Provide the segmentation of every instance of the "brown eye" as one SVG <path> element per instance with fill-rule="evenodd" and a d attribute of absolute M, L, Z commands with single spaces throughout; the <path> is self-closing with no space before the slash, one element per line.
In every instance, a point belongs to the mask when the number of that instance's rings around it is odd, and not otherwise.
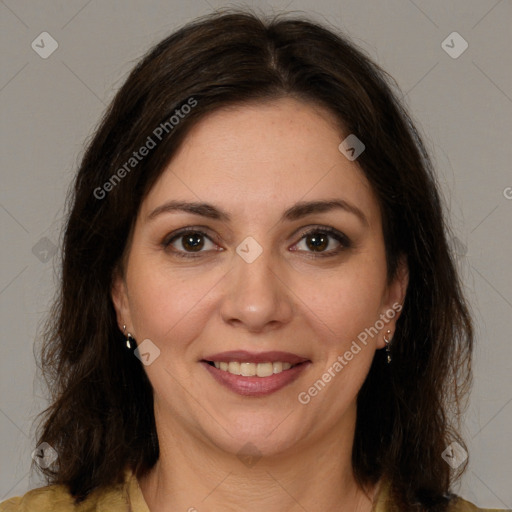
<path fill-rule="evenodd" d="M 169 250 L 177 256 L 188 257 L 186 256 L 194 257 L 196 252 L 198 257 L 201 252 L 207 252 L 210 250 L 216 250 L 216 246 L 208 235 L 201 230 L 188 230 L 173 234 L 166 238 L 162 243 L 163 247 Z"/>
<path fill-rule="evenodd" d="M 184 236 L 181 236 L 182 242 L 182 247 L 187 250 L 195 252 L 199 251 L 203 248 L 204 244 L 204 240 L 202 235 L 198 233 L 194 233 L 192 234 L 188 234 Z"/>
<path fill-rule="evenodd" d="M 306 245 L 313 251 L 323 251 L 329 244 L 329 236 L 319 232 L 315 233 L 317 234 L 311 235 L 312 234 L 307 235 L 305 239 L 306 241 Z"/>
<path fill-rule="evenodd" d="M 323 257 L 334 256 L 343 250 L 351 246 L 350 240 L 342 233 L 330 227 L 318 227 L 303 233 L 301 239 L 294 250 L 309 253 L 313 253 L 313 256 Z"/>

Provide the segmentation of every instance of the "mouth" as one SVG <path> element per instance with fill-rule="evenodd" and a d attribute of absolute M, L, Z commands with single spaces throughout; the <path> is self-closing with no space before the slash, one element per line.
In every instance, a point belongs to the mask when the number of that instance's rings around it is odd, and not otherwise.
<path fill-rule="evenodd" d="M 277 352 L 252 353 L 244 351 L 232 351 L 208 356 L 200 362 L 217 382 L 239 395 L 250 396 L 264 396 L 275 392 L 292 383 L 311 364 L 310 360 L 291 353 Z"/>
<path fill-rule="evenodd" d="M 219 362 L 215 361 L 203 361 L 211 366 L 234 375 L 240 375 L 246 377 L 251 377 L 256 376 L 262 378 L 268 377 L 275 374 L 279 374 L 296 366 L 303 363 L 292 364 L 288 362 L 284 362 L 280 361 L 259 363 L 234 361 L 229 362 L 223 361 Z"/>

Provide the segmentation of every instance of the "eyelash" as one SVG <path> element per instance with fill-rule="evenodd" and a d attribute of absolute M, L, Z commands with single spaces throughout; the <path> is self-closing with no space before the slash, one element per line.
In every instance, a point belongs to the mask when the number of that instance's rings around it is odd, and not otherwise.
<path fill-rule="evenodd" d="M 311 258 L 323 258 L 332 257 L 337 255 L 344 250 L 351 247 L 351 243 L 347 236 L 333 228 L 320 226 L 313 226 L 312 228 L 301 233 L 299 242 L 295 246 L 309 235 L 319 233 L 330 236 L 340 243 L 340 246 L 336 249 L 325 252 L 306 251 Z M 180 230 L 169 235 L 163 240 L 161 245 L 166 249 L 176 240 L 188 234 L 197 234 L 208 239 L 213 243 L 215 243 L 207 233 L 199 229 L 187 227 Z M 206 251 L 200 251 L 196 253 L 187 252 L 173 249 L 172 253 L 178 257 L 183 258 L 196 258 L 201 257 L 201 253 Z"/>

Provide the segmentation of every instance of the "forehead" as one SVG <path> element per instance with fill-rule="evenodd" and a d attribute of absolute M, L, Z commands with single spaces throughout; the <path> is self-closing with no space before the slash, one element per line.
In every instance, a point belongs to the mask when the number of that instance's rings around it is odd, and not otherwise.
<path fill-rule="evenodd" d="M 266 102 L 237 105 L 215 111 L 201 119 L 191 130 L 181 146 L 144 201 L 141 214 L 146 214 L 167 200 L 204 201 L 221 206 L 234 215 L 277 214 L 295 202 L 339 198 L 350 202 L 365 212 L 370 220 L 378 218 L 378 205 L 370 185 L 355 160 L 350 162 L 339 150 L 338 146 L 345 136 L 333 115 L 324 108 L 290 98 L 285 98 Z"/>

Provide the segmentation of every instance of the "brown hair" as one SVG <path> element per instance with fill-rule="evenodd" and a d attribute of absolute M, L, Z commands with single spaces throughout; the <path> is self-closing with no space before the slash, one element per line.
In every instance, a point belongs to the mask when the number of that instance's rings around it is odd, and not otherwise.
<path fill-rule="evenodd" d="M 139 477 L 153 466 L 160 455 L 154 420 L 152 388 L 139 360 L 125 350 L 123 336 L 118 327 L 110 294 L 113 276 L 121 261 L 142 200 L 165 168 L 192 125 L 212 111 L 223 106 L 290 96 L 324 106 L 338 118 L 341 126 L 364 142 L 366 148 L 357 161 L 376 193 L 381 206 L 389 280 L 395 275 L 400 257 L 405 256 L 409 269 L 409 287 L 393 343 L 393 363 L 387 366 L 384 351 L 377 350 L 369 374 L 358 396 L 357 421 L 352 463 L 359 484 L 376 483 L 384 474 L 391 480 L 395 505 L 410 511 L 444 511 L 454 476 L 440 454 L 453 439 L 464 445 L 457 432 L 462 403 L 471 383 L 472 326 L 448 244 L 441 202 L 430 159 L 414 125 L 392 89 L 397 85 L 381 68 L 344 36 L 305 19 L 281 17 L 265 20 L 247 12 L 230 12 L 198 18 L 160 42 L 138 63 L 114 99 L 85 151 L 70 198 L 69 213 L 64 233 L 61 289 L 45 327 L 42 366 L 53 400 L 45 412 L 38 442 L 47 442 L 59 452 L 58 464 L 43 471 L 51 483 L 66 484 L 78 503 L 94 489 L 120 482 L 127 464 Z M 127 166 L 134 153 L 163 125 L 167 129 L 154 149 L 144 158 Z M 182 112 L 177 124 L 168 120 Z"/>

